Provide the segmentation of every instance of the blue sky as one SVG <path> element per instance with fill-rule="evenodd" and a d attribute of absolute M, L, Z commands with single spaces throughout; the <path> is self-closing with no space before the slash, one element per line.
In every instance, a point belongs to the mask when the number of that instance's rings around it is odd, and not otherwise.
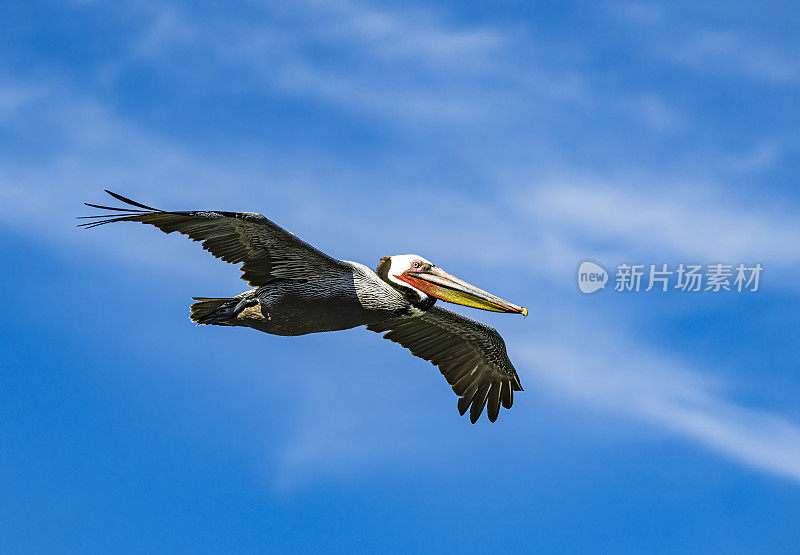
<path fill-rule="evenodd" d="M 799 39 L 800 11 L 792 4 L 590 2 L 582 3 L 461 2 L 368 4 L 352 1 L 273 3 L 138 2 L 133 5 L 86 1 L 0 4 L 0 220 L 5 316 L 0 323 L 0 541 L 4 551 L 414 551 L 792 552 L 800 540 L 800 387 L 797 343 L 800 257 Z M 189 297 L 234 295 L 246 288 L 235 267 L 216 261 L 191 242 L 141 226 L 123 225 L 87 231 L 74 228 L 83 201 L 104 203 L 103 187 L 166 209 L 256 210 L 336 257 L 375 265 L 381 256 L 415 251 L 474 284 L 530 308 L 528 319 L 461 309 L 502 332 L 526 390 L 495 424 L 471 424 L 457 415 L 454 396 L 434 367 L 364 330 L 283 339 L 240 329 L 195 327 L 187 320 Z M 586 258 L 606 264 L 759 263 L 765 268 L 758 293 L 599 293 L 584 297 L 575 286 L 575 269 Z"/>

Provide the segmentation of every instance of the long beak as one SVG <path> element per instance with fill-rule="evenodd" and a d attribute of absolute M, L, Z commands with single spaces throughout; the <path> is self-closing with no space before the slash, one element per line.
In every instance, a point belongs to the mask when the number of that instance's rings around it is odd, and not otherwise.
<path fill-rule="evenodd" d="M 432 266 L 429 270 L 418 272 L 407 271 L 402 275 L 395 277 L 432 296 L 444 301 L 495 312 L 519 313 L 526 317 L 528 312 L 526 308 L 515 305 L 505 300 L 480 289 L 447 273 L 436 266 Z"/>

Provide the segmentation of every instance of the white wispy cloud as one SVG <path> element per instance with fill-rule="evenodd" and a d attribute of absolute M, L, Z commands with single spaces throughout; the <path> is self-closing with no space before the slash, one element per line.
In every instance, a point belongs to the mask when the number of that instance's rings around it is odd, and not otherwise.
<path fill-rule="evenodd" d="M 312 1 L 299 4 L 301 10 L 314 9 L 313 36 L 317 39 L 347 41 L 357 48 L 369 46 L 369 55 L 390 59 L 404 58 L 423 64 L 429 64 L 437 70 L 447 67 L 451 70 L 459 72 L 486 66 L 491 60 L 490 56 L 506 44 L 505 34 L 489 28 L 459 28 L 445 23 L 431 12 L 410 6 L 403 10 L 390 11 L 365 4 L 344 0 L 330 1 Z"/>
<path fill-rule="evenodd" d="M 445 13 L 408 5 L 401 9 L 349 1 L 309 2 L 279 5 L 254 3 L 259 9 L 210 22 L 177 5 L 148 4 L 145 30 L 129 52 L 130 57 L 181 74 L 187 82 L 203 83 L 234 74 L 239 89 L 256 89 L 328 102 L 344 110 L 375 114 L 397 125 L 422 124 L 441 126 L 481 123 L 509 127 L 556 125 L 552 114 L 577 109 L 604 109 L 636 125 L 663 132 L 671 132 L 683 126 L 688 118 L 656 89 L 630 90 L 623 87 L 609 87 L 607 76 L 586 69 L 568 38 L 544 37 L 520 25 L 471 26 L 453 21 Z"/>
<path fill-rule="evenodd" d="M 699 30 L 689 33 L 684 40 L 662 47 L 662 53 L 666 58 L 703 72 L 719 72 L 782 83 L 797 84 L 800 77 L 800 65 L 795 58 L 786 56 L 778 50 L 763 44 L 761 36 L 748 39 L 734 30 Z"/>
<path fill-rule="evenodd" d="M 178 72 L 189 82 L 212 78 L 218 72 L 237 71 L 238 86 L 312 97 L 317 101 L 324 99 L 349 109 L 368 110 L 399 121 L 410 116 L 432 121 L 473 119 L 489 115 L 480 101 L 486 94 L 470 94 L 466 82 L 474 89 L 487 89 L 483 79 L 488 74 L 502 77 L 494 68 L 497 53 L 504 45 L 504 34 L 492 29 L 462 29 L 446 24 L 426 11 L 418 10 L 388 11 L 346 1 L 331 2 L 304 2 L 281 6 L 253 4 L 259 8 L 248 11 L 249 17 L 229 14 L 230 20 L 209 22 L 176 5 L 151 4 L 137 12 L 148 21 L 144 31 L 120 64 L 136 59 Z"/>
<path fill-rule="evenodd" d="M 800 263 L 800 246 L 794 238 L 800 236 L 800 225 L 792 215 L 794 211 L 791 207 L 768 201 L 746 204 L 730 198 L 726 190 L 712 183 L 676 178 L 672 181 L 657 177 L 642 175 L 637 177 L 603 178 L 566 175 L 553 178 L 545 177 L 526 193 L 517 195 L 519 207 L 538 221 L 557 227 L 579 247 L 586 249 L 592 243 L 612 244 L 617 251 L 622 249 L 631 257 L 642 257 L 654 250 L 671 259 L 678 258 L 705 261 L 763 261 L 778 265 L 791 266 Z"/>
<path fill-rule="evenodd" d="M 769 16 L 765 16 L 766 25 L 758 32 L 744 32 L 742 22 L 752 22 L 757 30 L 758 26 L 749 10 L 722 4 L 715 6 L 702 7 L 694 3 L 677 3 L 667 5 L 636 1 L 612 3 L 609 11 L 617 21 L 625 22 L 629 33 L 637 38 L 639 45 L 649 49 L 663 59 L 705 75 L 735 77 L 786 85 L 796 86 L 800 80 L 800 64 L 791 53 L 792 45 L 784 43 L 786 37 L 771 31 L 774 23 Z"/>
<path fill-rule="evenodd" d="M 725 398 L 725 391 L 731 385 L 704 376 L 703 372 L 664 353 L 654 352 L 610 332 L 601 325 L 575 326 L 575 322 L 586 319 L 575 313 L 571 323 L 543 336 L 532 338 L 517 338 L 526 383 L 551 390 L 553 394 L 569 397 L 582 405 L 645 421 L 674 435 L 703 445 L 751 467 L 800 482 L 800 425 L 764 409 L 752 409 Z"/>

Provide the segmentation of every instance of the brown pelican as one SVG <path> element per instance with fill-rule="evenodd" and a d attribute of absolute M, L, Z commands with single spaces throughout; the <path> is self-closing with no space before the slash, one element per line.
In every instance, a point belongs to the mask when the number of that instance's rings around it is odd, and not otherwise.
<path fill-rule="evenodd" d="M 122 208 L 90 204 L 85 205 L 112 212 L 86 217 L 93 220 L 79 225 L 89 228 L 113 222 L 130 221 L 153 225 L 167 233 L 178 232 L 202 243 L 203 248 L 226 262 L 241 263 L 242 278 L 253 288 L 232 298 L 192 297 L 191 320 L 201 325 L 245 326 L 271 334 L 288 336 L 347 329 L 363 325 L 410 350 L 415 355 L 436 365 L 459 397 L 458 410 L 462 416 L 469 409 L 471 422 L 475 423 L 486 405 L 489 421 L 497 420 L 500 406 L 511 408 L 514 391 L 522 391 L 518 376 L 508 357 L 503 339 L 493 328 L 434 305 L 437 299 L 490 311 L 527 314 L 527 310 L 475 287 L 449 274 L 419 255 L 400 255 L 381 258 L 377 272 L 360 263 L 334 259 L 301 240 L 258 213 L 214 211 L 161 211 L 106 190 L 110 196 L 128 205 Z"/>

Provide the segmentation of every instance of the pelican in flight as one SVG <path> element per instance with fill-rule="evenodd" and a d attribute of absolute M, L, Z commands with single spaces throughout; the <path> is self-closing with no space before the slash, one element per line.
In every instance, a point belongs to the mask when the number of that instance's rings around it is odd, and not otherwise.
<path fill-rule="evenodd" d="M 114 207 L 85 203 L 91 207 L 107 211 L 79 225 L 89 228 L 115 222 L 127 221 L 153 225 L 166 233 L 177 232 L 202 243 L 203 248 L 224 261 L 241 265 L 242 277 L 253 288 L 231 298 L 192 297 L 191 320 L 200 325 L 243 326 L 271 334 L 289 336 L 348 329 L 363 325 L 410 350 L 412 354 L 437 366 L 459 398 L 458 409 L 462 416 L 469 410 L 471 422 L 475 424 L 486 406 L 489 420 L 495 422 L 501 406 L 511 409 L 514 391 L 522 391 L 518 375 L 508 357 L 504 341 L 495 329 L 435 305 L 436 299 L 490 311 L 527 315 L 527 310 L 458 279 L 419 255 L 398 255 L 381 258 L 376 272 L 361 263 L 333 259 L 258 213 L 215 211 L 161 211 L 106 190 L 126 207 Z"/>

